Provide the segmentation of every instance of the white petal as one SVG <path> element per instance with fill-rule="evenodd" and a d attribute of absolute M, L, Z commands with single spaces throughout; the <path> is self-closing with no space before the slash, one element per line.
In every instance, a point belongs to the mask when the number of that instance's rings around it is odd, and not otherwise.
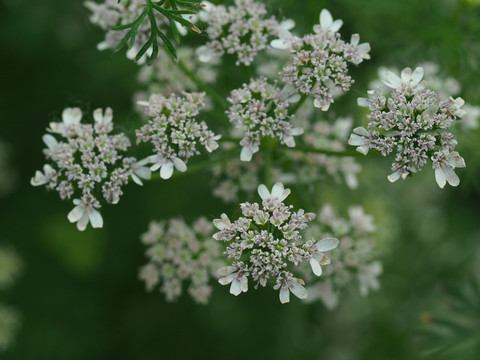
<path fill-rule="evenodd" d="M 357 101 L 358 106 L 363 107 L 364 107 L 368 108 L 369 106 L 369 102 L 367 98 L 358 98 Z"/>
<path fill-rule="evenodd" d="M 78 221 L 84 215 L 85 209 L 85 208 L 80 206 L 76 206 L 70 211 L 67 217 L 70 222 L 72 223 Z"/>
<path fill-rule="evenodd" d="M 81 108 L 75 107 L 77 108 L 66 108 L 62 113 L 62 119 L 65 124 L 75 124 L 79 123 L 82 117 L 82 113 L 80 109 Z"/>
<path fill-rule="evenodd" d="M 422 79 L 424 75 L 424 71 L 423 67 L 417 67 L 414 71 L 412 75 L 413 82 L 414 84 L 418 84 Z"/>
<path fill-rule="evenodd" d="M 79 231 L 83 231 L 85 230 L 87 225 L 89 221 L 89 218 L 87 213 L 85 212 L 82 217 L 81 217 L 77 223 L 77 228 Z"/>
<path fill-rule="evenodd" d="M 387 86 L 392 88 L 395 89 L 401 88 L 402 84 L 402 80 L 397 75 L 390 71 L 387 71 L 385 75 L 386 79 L 387 80 L 383 80 L 383 81 Z"/>
<path fill-rule="evenodd" d="M 319 252 L 325 252 L 334 249 L 338 246 L 339 242 L 339 240 L 335 238 L 333 238 L 329 237 L 331 238 L 326 238 L 321 240 L 316 243 L 316 246 Z"/>
<path fill-rule="evenodd" d="M 445 157 L 452 168 L 461 168 L 466 167 L 466 165 L 464 159 L 460 156 L 458 152 L 455 151 L 450 153 Z"/>
<path fill-rule="evenodd" d="M 174 168 L 174 167 L 172 162 L 168 162 L 168 163 L 161 166 L 160 175 L 161 178 L 164 179 L 168 179 L 172 176 Z M 153 171 L 153 167 L 152 165 L 152 169 Z"/>
<path fill-rule="evenodd" d="M 458 186 L 460 182 L 460 180 L 459 178 L 451 167 L 441 167 L 442 170 L 446 180 L 451 186 Z"/>
<path fill-rule="evenodd" d="M 435 169 L 435 177 L 436 181 L 439 186 L 439 187 L 443 189 L 446 183 L 446 179 L 444 173 L 440 167 Z"/>
<path fill-rule="evenodd" d="M 398 170 L 393 173 L 387 176 L 388 180 L 392 183 L 396 181 L 400 178 L 401 174 L 400 170 Z"/>
<path fill-rule="evenodd" d="M 325 29 L 329 28 L 333 21 L 333 18 L 331 14 L 327 9 L 323 9 L 320 14 L 319 18 L 320 24 L 323 29 Z"/>
<path fill-rule="evenodd" d="M 43 141 L 47 146 L 50 149 L 54 148 L 58 143 L 55 137 L 50 134 L 45 134 L 42 138 Z"/>
<path fill-rule="evenodd" d="M 187 167 L 184 161 L 177 157 L 174 157 L 173 159 L 173 163 L 176 169 L 181 172 L 185 172 L 187 169 Z"/>
<path fill-rule="evenodd" d="M 291 45 L 291 41 L 284 39 L 275 39 L 270 42 L 270 46 L 275 49 L 281 50 L 285 50 L 290 49 Z"/>
<path fill-rule="evenodd" d="M 240 158 L 241 161 L 251 161 L 253 154 L 252 149 L 248 147 L 243 147 L 241 151 Z"/>
<path fill-rule="evenodd" d="M 282 304 L 287 303 L 290 301 L 290 291 L 285 287 L 281 287 L 279 294 L 280 301 Z"/>
<path fill-rule="evenodd" d="M 93 116 L 96 123 L 101 123 L 103 122 L 103 118 L 102 109 L 100 108 L 98 108 L 93 111 Z"/>
<path fill-rule="evenodd" d="M 132 173 L 131 176 L 132 179 L 137 185 L 142 186 L 143 186 L 143 182 L 141 180 L 136 174 Z"/>
<path fill-rule="evenodd" d="M 89 219 L 91 224 L 93 228 L 102 228 L 103 226 L 103 219 L 101 215 L 97 210 L 93 209 L 92 209 L 89 214 Z"/>
<path fill-rule="evenodd" d="M 330 29 L 331 31 L 336 32 L 342 27 L 343 23 L 343 21 L 339 19 L 337 19 L 331 24 Z"/>
<path fill-rule="evenodd" d="M 229 284 L 230 283 L 234 280 L 237 275 L 237 273 L 233 273 L 226 275 L 227 276 L 221 278 L 218 280 L 220 284 L 225 285 Z"/>
<path fill-rule="evenodd" d="M 234 268 L 231 266 L 226 266 L 217 270 L 217 274 L 220 276 L 224 277 L 227 276 L 233 272 Z"/>
<path fill-rule="evenodd" d="M 353 34 L 351 37 L 350 43 L 353 45 L 357 46 L 359 44 L 360 38 L 359 34 Z"/>
<path fill-rule="evenodd" d="M 258 186 L 258 193 L 262 199 L 262 200 L 266 200 L 266 199 L 270 198 L 270 193 L 267 188 L 264 184 L 262 184 Z"/>
<path fill-rule="evenodd" d="M 297 282 L 292 282 L 292 287 L 290 287 L 290 291 L 297 297 L 300 299 L 304 299 L 307 298 L 308 294 L 307 290 L 301 285 Z"/>
<path fill-rule="evenodd" d="M 362 146 L 364 145 L 366 141 L 365 137 L 356 135 L 357 134 L 351 134 L 349 140 L 348 139 L 348 144 L 354 146 Z"/>
<path fill-rule="evenodd" d="M 236 279 L 232 281 L 230 288 L 230 293 L 236 296 L 238 296 L 242 291 L 240 284 L 240 282 Z"/>
<path fill-rule="evenodd" d="M 401 79 L 404 84 L 405 84 L 409 83 L 412 78 L 412 71 L 411 69 L 407 67 L 401 71 Z"/>
<path fill-rule="evenodd" d="M 272 189 L 271 196 L 272 198 L 276 198 L 280 199 L 281 198 L 283 194 L 284 188 L 283 184 L 279 182 L 275 183 Z"/>
<path fill-rule="evenodd" d="M 319 262 L 314 258 L 313 257 L 310 259 L 310 263 L 313 273 L 317 276 L 321 276 L 322 272 L 321 266 Z"/>
<path fill-rule="evenodd" d="M 244 276 L 240 281 L 240 288 L 242 292 L 247 292 L 248 290 L 248 280 L 247 276 Z"/>

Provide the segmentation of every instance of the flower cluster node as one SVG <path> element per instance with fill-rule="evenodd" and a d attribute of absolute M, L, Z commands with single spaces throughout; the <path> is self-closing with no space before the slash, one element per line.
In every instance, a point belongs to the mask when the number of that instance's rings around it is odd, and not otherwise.
<path fill-rule="evenodd" d="M 74 208 L 68 215 L 69 222 L 77 222 L 77 228 L 83 232 L 90 221 L 93 228 L 103 227 L 103 220 L 98 210 L 101 206 L 98 194 L 101 194 L 106 202 L 112 204 L 117 204 L 123 192 L 121 187 L 128 183 L 130 177 L 138 184 L 142 184 L 140 178 L 150 179 L 150 170 L 144 166 L 144 162 L 139 162 L 133 157 L 127 157 L 125 153 L 131 145 L 129 139 L 122 133 L 113 135 L 112 111 L 109 107 L 104 111 L 98 108 L 93 112 L 94 124 L 88 124 L 80 123 L 83 115 L 79 108 L 66 108 L 62 114 L 62 122 L 52 122 L 47 130 L 49 133 L 43 136 L 43 140 L 47 147 L 44 151 L 48 163 L 44 165 L 43 171 L 37 171 L 31 181 L 32 186 L 39 186 L 44 185 L 47 189 L 56 190 L 62 199 L 69 199 L 73 197 Z"/>
<path fill-rule="evenodd" d="M 465 163 L 458 153 L 454 151 L 457 142 L 454 135 L 447 130 L 451 127 L 453 123 L 464 116 L 465 112 L 462 108 L 465 102 L 462 98 L 439 100 L 435 92 L 427 88 L 427 83 L 422 81 L 423 69 L 419 67 L 413 71 L 409 68 L 404 69 L 401 73 L 400 77 L 391 72 L 386 72 L 384 82 L 390 89 L 389 93 L 384 94 L 378 90 L 368 90 L 368 98 L 358 98 L 358 105 L 369 109 L 367 128 L 361 127 L 354 129 L 348 143 L 357 147 L 357 151 L 366 155 L 370 149 L 379 151 L 383 156 L 394 154 L 394 161 L 392 165 L 393 173 L 388 176 L 389 181 L 394 182 L 400 178 L 405 179 L 408 175 L 420 171 L 427 162 L 431 159 L 438 185 L 443 188 L 447 182 L 452 186 L 459 185 L 459 177 L 452 170 L 459 167 L 465 167 Z"/>
<path fill-rule="evenodd" d="M 293 127 L 290 121 L 292 117 L 288 112 L 288 107 L 291 102 L 297 100 L 296 97 L 290 96 L 290 91 L 286 89 L 282 91 L 276 84 L 269 84 L 266 78 L 251 79 L 249 84 L 243 84 L 242 88 L 233 90 L 230 97 L 226 100 L 232 104 L 226 112 L 230 122 L 239 130 L 243 133 L 243 138 L 240 143 L 242 149 L 240 157 L 242 161 L 250 161 L 254 153 L 258 152 L 261 140 L 267 137 L 279 139 L 281 143 L 289 147 L 295 147 L 295 142 L 294 137 L 303 133 L 303 129 Z"/>
<path fill-rule="evenodd" d="M 274 47 L 292 52 L 290 64 L 283 68 L 282 75 L 284 82 L 294 87 L 298 93 L 305 95 L 314 95 L 314 106 L 326 112 L 336 97 L 349 90 L 354 81 L 348 74 L 348 63 L 358 65 L 365 59 L 369 59 L 370 47 L 368 43 L 359 44 L 359 34 L 353 34 L 350 43 L 343 41 L 338 31 L 342 24 L 341 20 L 334 21 L 330 13 L 324 9 L 320 15 L 320 24 L 314 27 L 314 34 L 308 34 L 301 38 L 292 35 L 287 32 L 283 33 L 283 38 L 278 39 L 270 44 Z"/>
<path fill-rule="evenodd" d="M 171 219 L 166 222 L 151 222 L 148 231 L 142 235 L 141 240 L 147 246 L 146 255 L 148 259 L 148 263 L 140 269 L 139 278 L 145 282 L 146 290 L 151 291 L 160 283 L 159 290 L 165 294 L 167 301 L 175 301 L 182 294 L 183 282 L 189 282 L 188 292 L 196 302 L 203 304 L 208 302 L 212 289 L 209 283 L 210 277 L 216 277 L 216 270 L 224 264 L 221 258 L 220 244 L 212 239 L 213 225 L 202 216 L 194 222 L 192 226 L 187 225 L 181 218 Z"/>
<path fill-rule="evenodd" d="M 321 265 L 329 263 L 326 252 L 335 248 L 338 244 L 338 240 L 330 237 L 317 241 L 313 239 L 305 241 L 302 236 L 302 232 L 307 228 L 307 223 L 315 218 L 315 213 L 305 213 L 303 209 L 296 212 L 292 210 L 293 206 L 285 205 L 283 202 L 290 193 L 290 189 L 285 189 L 281 183 L 276 183 L 270 192 L 265 185 L 258 186 L 258 192 L 262 200 L 262 204 L 254 203 L 241 203 L 242 216 L 232 223 L 225 213 L 220 218 L 213 221 L 214 226 L 220 231 L 213 235 L 213 239 L 227 243 L 227 247 L 224 253 L 231 262 L 230 266 L 223 267 L 218 272 L 220 277 L 219 282 L 223 285 L 230 284 L 230 293 L 236 295 L 248 291 L 248 278 L 255 282 L 254 288 L 265 287 L 269 283 L 273 283 L 273 288 L 280 291 L 280 301 L 284 303 L 289 302 L 289 296 L 290 292 L 302 299 L 308 295 L 303 285 L 303 280 L 295 277 L 290 268 L 297 267 L 303 262 L 309 262 L 315 275 L 320 276 L 322 272 Z"/>
<path fill-rule="evenodd" d="M 167 179 L 171 177 L 175 168 L 183 173 L 187 168 L 186 163 L 190 157 L 201 153 L 197 148 L 197 143 L 201 144 L 209 153 L 218 148 L 217 140 L 221 137 L 209 130 L 205 122 L 198 122 L 196 118 L 200 111 L 205 106 L 204 101 L 205 93 L 192 93 L 182 92 L 182 95 L 172 94 L 168 97 L 158 94 L 152 95 L 148 102 L 140 102 L 139 104 L 145 106 L 145 114 L 150 118 L 146 124 L 136 131 L 137 143 L 148 142 L 153 146 L 154 155 L 148 156 L 147 161 L 151 164 L 151 171 L 160 169 L 160 178 Z"/>
<path fill-rule="evenodd" d="M 310 223 L 306 232 L 307 236 L 322 237 L 334 236 L 340 240 L 339 248 L 330 253 L 334 263 L 326 269 L 326 276 L 312 280 L 309 267 L 304 266 L 300 268 L 306 280 L 311 280 L 311 286 L 307 287 L 309 297 L 305 301 L 312 302 L 320 299 L 329 310 L 335 308 L 339 303 L 341 292 L 348 288 L 357 287 L 360 294 L 365 297 L 371 290 L 377 290 L 380 286 L 378 277 L 382 272 L 382 263 L 377 259 L 378 253 L 376 241 L 372 236 L 376 229 L 373 217 L 365 213 L 363 208 L 359 206 L 353 206 L 348 209 L 348 219 L 340 217 L 337 212 L 329 203 L 322 207 L 316 220 Z"/>
<path fill-rule="evenodd" d="M 208 24 L 206 31 L 210 41 L 205 45 L 198 48 L 197 53 L 201 62 L 209 62 L 226 54 L 236 54 L 237 58 L 236 65 L 242 64 L 247 66 L 251 65 L 259 51 L 266 49 L 271 38 L 277 36 L 281 28 L 281 24 L 273 18 L 265 18 L 266 12 L 265 5 L 260 2 L 252 0 L 235 0 L 235 5 L 227 7 L 223 5 L 215 5 L 205 2 L 207 4 L 205 20 Z"/>

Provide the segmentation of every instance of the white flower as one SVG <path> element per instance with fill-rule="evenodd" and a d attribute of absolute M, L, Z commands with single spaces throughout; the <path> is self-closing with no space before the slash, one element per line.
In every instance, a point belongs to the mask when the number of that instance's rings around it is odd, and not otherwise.
<path fill-rule="evenodd" d="M 467 112 L 460 108 L 465 104 L 464 98 L 463 100 L 461 97 L 457 97 L 456 99 L 453 99 L 453 97 L 449 97 L 449 101 L 452 105 L 454 110 L 453 115 L 457 116 L 461 118 L 465 115 L 466 115 Z"/>
<path fill-rule="evenodd" d="M 259 151 L 259 149 L 258 145 L 254 145 L 250 146 L 244 146 L 241 151 L 240 158 L 241 161 L 251 161 L 253 154 Z"/>
<path fill-rule="evenodd" d="M 258 188 L 258 192 L 263 201 L 270 200 L 271 200 L 275 202 L 281 202 L 286 199 L 286 198 L 290 193 L 290 189 L 284 189 L 284 187 L 282 183 L 279 182 L 275 183 L 270 194 L 267 188 L 264 184 L 259 185 Z"/>
<path fill-rule="evenodd" d="M 107 107 L 104 113 L 101 108 L 98 108 L 94 110 L 93 115 L 95 122 L 97 125 L 106 126 L 110 125 L 112 122 L 113 116 L 113 112 L 111 108 Z"/>
<path fill-rule="evenodd" d="M 295 22 L 291 19 L 287 19 L 278 24 L 277 30 L 279 38 L 275 39 L 270 42 L 270 46 L 275 49 L 282 50 L 291 50 L 292 44 L 292 39 L 295 37 L 289 31 L 295 26 Z"/>
<path fill-rule="evenodd" d="M 408 177 L 409 173 L 403 169 L 400 169 L 387 176 L 388 180 L 392 183 L 396 182 L 400 177 L 404 180 Z"/>
<path fill-rule="evenodd" d="M 38 170 L 35 172 L 35 176 L 33 178 L 32 177 L 30 182 L 32 186 L 38 186 L 43 185 L 48 183 L 56 176 L 56 172 L 49 164 L 45 164 L 43 168 L 43 174 L 42 172 Z"/>
<path fill-rule="evenodd" d="M 369 132 L 364 128 L 362 127 L 358 127 L 354 129 L 353 128 L 353 133 L 350 137 L 348 141 L 349 146 L 350 145 L 357 146 L 356 150 L 366 156 L 369 150 L 370 146 Z"/>
<path fill-rule="evenodd" d="M 297 136 L 303 134 L 304 130 L 301 128 L 292 128 L 289 133 L 290 134 L 285 134 L 283 137 L 284 144 L 288 146 L 286 147 L 295 147 L 295 143 L 294 136 Z"/>
<path fill-rule="evenodd" d="M 79 125 L 82 118 L 82 113 L 80 108 L 66 108 L 62 113 L 62 122 L 51 122 L 49 125 L 48 131 L 64 135 L 67 127 Z"/>
<path fill-rule="evenodd" d="M 210 138 L 209 138 L 205 145 L 206 150 L 209 152 L 211 152 L 217 149 L 219 145 L 218 144 L 217 139 L 218 141 L 221 137 L 221 135 L 216 135 Z"/>
<path fill-rule="evenodd" d="M 230 227 L 231 223 L 228 217 L 225 213 L 222 213 L 220 219 L 215 219 L 213 220 L 213 224 L 216 228 L 220 230 L 220 232 L 215 233 L 212 237 L 216 240 L 220 240 L 220 238 L 222 230 L 226 229 L 226 228 Z"/>
<path fill-rule="evenodd" d="M 464 129 L 477 129 L 479 125 L 478 121 L 480 117 L 480 107 L 476 106 L 472 106 L 467 104 L 463 107 L 465 111 L 464 117 L 463 115 L 461 123 L 463 125 Z"/>
<path fill-rule="evenodd" d="M 330 103 L 328 100 L 321 98 L 315 98 L 314 101 L 314 105 L 316 108 L 320 108 L 323 111 L 328 111 L 329 107 L 330 107 Z"/>
<path fill-rule="evenodd" d="M 307 290 L 304 287 L 305 283 L 302 279 L 292 278 L 285 281 L 283 285 L 278 284 L 274 286 L 275 291 L 280 288 L 279 297 L 282 304 L 290 302 L 290 292 L 300 299 L 304 299 L 307 298 L 308 294 Z"/>
<path fill-rule="evenodd" d="M 159 283 L 160 278 L 159 273 L 155 265 L 153 264 L 148 264 L 140 268 L 139 277 L 139 279 L 145 281 L 145 287 L 148 292 L 152 291 L 155 286 Z"/>
<path fill-rule="evenodd" d="M 207 23 L 210 17 L 210 12 L 215 6 L 214 4 L 208 1 L 202 1 L 200 5 L 204 8 L 198 12 L 197 15 L 200 20 Z"/>
<path fill-rule="evenodd" d="M 237 296 L 242 292 L 248 292 L 248 279 L 246 273 L 240 273 L 239 271 L 235 271 L 234 272 L 235 268 L 231 266 L 220 268 L 217 272 L 219 276 L 223 276 L 219 279 L 219 283 L 223 285 L 231 284 L 230 289 L 230 293 Z"/>
<path fill-rule="evenodd" d="M 352 226 L 358 231 L 365 233 L 370 233 L 376 231 L 376 227 L 374 223 L 374 219 L 372 215 L 366 214 L 364 210 L 361 206 L 354 206 L 348 208 L 348 212 Z"/>
<path fill-rule="evenodd" d="M 339 244 L 339 240 L 335 238 L 326 238 L 317 242 L 314 246 L 316 247 L 316 251 L 310 260 L 310 263 L 313 273 L 318 276 L 321 276 L 322 272 L 321 265 L 325 265 L 330 264 L 330 260 L 324 253 L 324 252 L 332 250 L 336 248 Z"/>
<path fill-rule="evenodd" d="M 42 138 L 42 139 L 46 146 L 47 144 L 48 149 L 53 150 L 58 144 L 58 142 L 55 137 L 50 134 L 45 134 Z"/>
<path fill-rule="evenodd" d="M 319 25 L 314 25 L 313 29 L 315 33 L 319 33 L 321 31 L 319 30 L 337 32 L 341 27 L 343 25 L 343 21 L 339 19 L 334 21 L 332 16 L 330 12 L 326 9 L 323 9 L 320 14 L 319 19 Z"/>
<path fill-rule="evenodd" d="M 368 295 L 369 290 L 375 290 L 379 289 L 380 285 L 377 277 L 382 273 L 383 269 L 382 263 L 380 261 L 376 261 L 372 263 L 361 268 L 358 275 L 360 295 L 364 296 Z"/>
<path fill-rule="evenodd" d="M 132 173 L 130 175 L 133 181 L 137 184 L 141 186 L 143 185 L 143 183 L 140 178 L 148 180 L 151 178 L 151 171 L 150 167 L 144 165 L 148 164 L 148 158 L 145 159 L 141 160 L 133 164 L 131 168 L 132 169 Z"/>
<path fill-rule="evenodd" d="M 198 47 L 196 50 L 197 55 L 200 62 L 208 63 L 209 62 L 215 57 L 215 51 L 211 48 L 205 45 Z"/>
<path fill-rule="evenodd" d="M 171 161 L 170 159 L 161 158 L 157 155 L 152 155 L 147 158 L 148 162 L 153 164 L 151 167 L 151 171 L 155 171 L 160 169 L 160 177 L 163 179 L 168 179 L 172 176 L 174 168 L 181 172 L 184 172 L 188 169 L 184 161 L 177 157 L 172 157 Z"/>
<path fill-rule="evenodd" d="M 383 83 L 389 87 L 393 89 L 399 89 L 397 90 L 408 89 L 414 92 L 418 91 L 423 90 L 425 86 L 425 82 L 421 82 L 424 74 L 424 71 L 422 67 L 418 67 L 412 72 L 411 68 L 406 68 L 401 71 L 401 76 L 399 77 L 394 73 L 390 71 L 386 71 L 385 75 L 385 79 L 382 79 Z"/>
<path fill-rule="evenodd" d="M 350 45 L 351 44 L 357 47 L 359 54 L 360 58 L 357 61 L 353 62 L 357 65 L 360 64 L 363 60 L 364 59 L 370 59 L 370 57 L 369 53 L 371 49 L 369 43 L 365 43 L 359 44 L 360 38 L 359 34 L 353 34 L 351 37 Z"/>
<path fill-rule="evenodd" d="M 436 153 L 432 156 L 433 166 L 432 166 L 435 170 L 435 178 L 440 188 L 444 188 L 444 187 L 447 182 L 452 186 L 459 186 L 460 180 L 454 171 L 455 168 L 462 168 L 466 166 L 463 158 L 455 151 L 448 153 L 445 151 L 441 151 Z"/>
<path fill-rule="evenodd" d="M 83 232 L 90 221 L 93 228 L 103 228 L 103 219 L 100 213 L 90 205 L 83 202 L 79 199 L 74 199 L 73 202 L 76 206 L 72 209 L 68 215 L 68 220 L 72 223 L 77 222 L 77 229 Z"/>

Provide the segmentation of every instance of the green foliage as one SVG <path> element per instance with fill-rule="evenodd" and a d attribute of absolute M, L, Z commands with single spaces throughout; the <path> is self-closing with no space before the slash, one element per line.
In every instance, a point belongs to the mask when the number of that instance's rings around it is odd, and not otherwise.
<path fill-rule="evenodd" d="M 114 52 L 117 52 L 127 45 L 130 49 L 134 45 L 138 30 L 142 24 L 147 20 L 150 24 L 150 35 L 147 41 L 138 52 L 136 56 L 137 61 L 145 54 L 150 47 L 154 50 L 148 60 L 149 65 L 158 57 L 158 37 L 164 43 L 165 47 L 174 59 L 178 62 L 178 53 L 173 43 L 163 32 L 158 25 L 155 16 L 155 10 L 167 19 L 170 25 L 170 30 L 176 43 L 180 43 L 180 35 L 176 23 L 183 25 L 195 32 L 200 33 L 199 29 L 189 21 L 180 16 L 186 14 L 195 15 L 201 7 L 201 4 L 196 2 L 176 0 L 163 0 L 156 2 L 150 0 L 146 0 L 144 9 L 137 18 L 132 23 L 112 27 L 112 30 L 128 30 L 126 34 L 118 45 L 115 47 Z"/>
<path fill-rule="evenodd" d="M 426 348 L 425 354 L 435 359 L 475 360 L 480 358 L 480 285 L 477 279 L 470 279 L 463 287 L 457 284 L 446 287 L 446 293 L 448 297 L 448 308 L 441 314 L 436 315 L 424 314 L 422 317 L 425 323 L 422 328 L 420 340 L 424 343 L 422 347 Z"/>

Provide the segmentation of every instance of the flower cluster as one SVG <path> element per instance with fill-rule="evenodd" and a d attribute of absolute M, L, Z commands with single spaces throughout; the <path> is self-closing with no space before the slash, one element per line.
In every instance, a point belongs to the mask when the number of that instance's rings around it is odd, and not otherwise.
<path fill-rule="evenodd" d="M 252 79 L 249 84 L 244 84 L 242 88 L 233 90 L 230 97 L 227 100 L 232 104 L 226 112 L 230 122 L 243 133 L 243 138 L 240 143 L 242 149 L 240 157 L 242 161 L 250 161 L 254 153 L 258 152 L 261 141 L 264 137 L 278 138 L 281 143 L 289 147 L 295 147 L 295 141 L 293 136 L 300 135 L 304 130 L 292 127 L 290 120 L 292 116 L 288 114 L 288 107 L 291 101 L 299 100 L 296 96 L 289 97 L 289 91 L 283 91 L 275 84 L 269 84 L 266 78 L 260 78 L 258 79 Z"/>
<path fill-rule="evenodd" d="M 308 226 L 307 233 L 311 236 L 321 237 L 330 236 L 337 237 L 340 241 L 339 247 L 330 254 L 334 264 L 326 269 L 327 276 L 319 278 L 308 288 L 309 296 L 307 301 L 321 300 L 328 309 L 333 309 L 338 305 L 340 294 L 343 290 L 357 286 L 361 295 L 366 296 L 370 290 L 377 290 L 380 284 L 377 278 L 382 272 L 382 263 L 376 259 L 378 252 L 376 241 L 372 236 L 376 229 L 372 216 L 365 213 L 362 207 L 356 206 L 348 208 L 349 219 L 345 219 L 339 216 L 331 205 L 327 204 L 322 207 L 317 219 Z M 306 266 L 301 269 L 305 272 L 305 277 L 309 279 L 309 270 Z"/>
<path fill-rule="evenodd" d="M 353 121 L 352 117 L 336 118 L 333 122 L 325 120 L 318 120 L 312 124 L 306 120 L 298 124 L 305 129 L 305 133 L 302 137 L 303 142 L 310 148 L 303 148 L 302 151 L 293 151 L 288 153 L 288 156 L 293 159 L 296 168 L 295 173 L 295 182 L 309 184 L 325 178 L 325 174 L 331 176 L 335 181 L 340 182 L 343 180 L 349 188 L 354 189 L 358 186 L 357 174 L 361 171 L 361 166 L 356 162 L 354 157 L 348 156 L 338 156 L 316 152 L 314 150 L 319 150 L 336 151 L 340 152 L 345 151 L 345 144 L 351 131 Z M 298 120 L 302 116 L 299 112 Z"/>
<path fill-rule="evenodd" d="M 197 52 L 200 61 L 207 62 L 220 57 L 226 53 L 237 55 L 236 65 L 250 65 L 259 51 L 266 49 L 271 38 L 277 36 L 281 25 L 273 18 L 265 18 L 266 12 L 264 4 L 251 0 L 235 0 L 235 5 L 227 8 L 223 5 L 214 5 L 204 1 L 206 15 L 205 19 L 208 24 L 207 33 L 209 40 L 207 44 L 198 48 Z"/>
<path fill-rule="evenodd" d="M 439 65 L 431 62 L 423 62 L 417 66 L 422 67 L 424 71 L 423 79 L 425 80 L 431 90 L 435 91 L 439 100 L 446 100 L 459 94 L 462 90 L 459 82 L 452 77 L 447 77 L 441 73 Z M 480 115 L 480 107 L 465 103 L 461 108 L 466 112 L 458 122 L 464 129 L 477 129 L 479 125 Z M 388 73 L 392 72 L 394 73 L 398 72 L 397 69 L 393 68 L 380 67 L 378 71 L 379 79 L 376 79 L 370 83 L 370 88 L 380 91 L 384 94 L 388 94 L 391 90 L 384 82 L 387 78 Z"/>
<path fill-rule="evenodd" d="M 182 285 L 185 280 L 189 282 L 188 292 L 196 302 L 204 304 L 208 302 L 212 289 L 209 283 L 210 277 L 215 277 L 216 270 L 223 265 L 220 244 L 212 239 L 213 227 L 209 221 L 202 217 L 195 221 L 190 228 L 182 219 L 171 219 L 167 222 L 151 222 L 148 231 L 141 236 L 142 242 L 147 246 L 146 255 L 149 263 L 141 268 L 139 276 L 145 283 L 147 291 L 151 291 L 161 282 L 160 291 L 165 294 L 167 301 L 175 301 L 182 293 Z"/>
<path fill-rule="evenodd" d="M 166 52 L 159 52 L 156 62 L 149 66 L 141 67 L 138 75 L 138 79 L 141 84 L 148 86 L 148 94 L 154 94 L 161 93 L 166 96 L 183 91 L 194 91 L 198 90 L 197 85 L 186 75 Z M 186 45 L 184 45 L 178 49 L 178 55 L 182 60 L 183 64 L 196 74 L 196 76 L 206 83 L 212 83 L 215 81 L 217 74 L 213 67 L 209 64 L 195 62 L 194 50 Z"/>
<path fill-rule="evenodd" d="M 262 205 L 255 203 L 241 203 L 242 216 L 232 223 L 225 213 L 213 222 L 216 228 L 221 230 L 213 235 L 214 239 L 224 242 L 228 245 L 225 252 L 231 264 L 219 270 L 218 274 L 222 276 L 218 281 L 223 285 L 230 284 L 230 294 L 237 295 L 248 290 L 248 278 L 255 282 L 254 288 L 265 287 L 269 283 L 274 284 L 273 288 L 279 290 L 280 301 L 284 303 L 289 302 L 290 292 L 302 300 L 309 295 L 304 287 L 304 280 L 295 277 L 292 270 L 304 262 L 309 262 L 314 274 L 318 276 L 322 274 L 321 265 L 329 264 L 329 258 L 323 253 L 335 248 L 338 244 L 338 240 L 330 237 L 317 241 L 313 239 L 305 241 L 302 236 L 302 232 L 307 228 L 307 223 L 316 218 L 314 213 L 305 213 L 302 209 L 296 212 L 292 211 L 293 206 L 286 206 L 283 202 L 290 192 L 289 188 L 285 190 L 281 183 L 276 183 L 270 193 L 264 184 L 258 187 L 258 192 L 262 199 Z"/>
<path fill-rule="evenodd" d="M 447 130 L 453 123 L 464 115 L 465 111 L 461 109 L 464 102 L 462 98 L 439 100 L 435 92 L 426 88 L 426 82 L 422 81 L 423 73 L 423 68 L 419 67 L 412 71 L 409 67 L 403 70 L 400 77 L 391 72 L 386 73 L 385 83 L 392 91 L 388 94 L 384 95 L 374 90 L 368 91 L 368 98 L 358 98 L 358 106 L 368 108 L 370 112 L 367 116 L 369 122 L 367 128 L 361 127 L 354 129 L 348 144 L 357 146 L 357 150 L 363 154 L 367 154 L 370 149 L 378 150 L 384 156 L 394 153 L 396 158 L 392 165 L 392 174 L 388 176 L 389 181 L 394 182 L 400 178 L 405 179 L 409 174 L 420 171 L 430 158 L 435 172 L 435 177 L 439 186 L 443 188 L 447 182 L 452 186 L 457 186 L 460 178 L 454 173 L 455 168 L 465 167 L 465 163 L 462 157 L 454 150 L 457 143 L 454 135 Z"/>
<path fill-rule="evenodd" d="M 43 171 L 37 171 L 31 181 L 32 186 L 39 186 L 44 185 L 47 189 L 56 190 L 62 199 L 69 199 L 73 197 L 74 209 L 67 215 L 70 222 L 77 222 L 77 228 L 81 231 L 85 230 L 89 222 L 95 228 L 103 227 L 103 218 L 98 210 L 101 206 L 98 194 L 102 194 L 106 203 L 117 204 L 122 194 L 122 186 L 128 183 L 130 176 L 137 184 L 142 185 L 140 178 L 150 179 L 150 170 L 144 166 L 146 161 L 138 161 L 133 157 L 128 157 L 124 154 L 130 146 L 130 141 L 123 133 L 111 135 L 113 128 L 112 117 L 112 110 L 108 107 L 104 112 L 97 108 L 93 113 L 95 124 L 81 124 L 82 114 L 80 108 L 66 108 L 62 114 L 62 122 L 52 122 L 47 130 L 50 133 L 43 136 L 43 140 L 47 147 L 44 151 L 48 163 L 44 165 Z M 62 138 L 59 142 L 58 137 Z"/>
<path fill-rule="evenodd" d="M 335 97 L 349 90 L 354 81 L 348 74 L 348 63 L 359 64 L 365 59 L 369 59 L 368 53 L 370 48 L 368 43 L 359 44 L 359 34 L 353 34 L 350 44 L 343 41 L 338 31 L 342 24 L 341 20 L 334 21 L 330 13 L 326 10 L 322 10 L 320 17 L 320 24 L 314 27 L 314 34 L 309 34 L 301 38 L 293 36 L 285 31 L 282 37 L 273 42 L 271 46 L 292 51 L 291 63 L 283 69 L 282 74 L 284 82 L 293 86 L 302 95 L 314 95 L 314 106 L 324 111 L 328 110 Z"/>
<path fill-rule="evenodd" d="M 197 149 L 197 143 L 200 143 L 209 153 L 218 148 L 217 140 L 221 137 L 210 131 L 204 121 L 198 122 L 195 118 L 201 109 L 205 106 L 204 101 L 205 93 L 190 93 L 182 92 L 182 95 L 172 94 L 168 97 L 158 94 L 152 95 L 148 102 L 139 103 L 146 107 L 145 113 L 149 118 L 148 123 L 136 131 L 137 143 L 147 142 L 152 144 L 154 155 L 148 156 L 147 161 L 153 164 L 150 170 L 155 171 L 159 169 L 161 178 L 166 179 L 171 177 L 175 168 L 183 173 L 187 168 L 186 163 L 189 158 L 200 153 Z"/>
<path fill-rule="evenodd" d="M 1 303 L 0 304 L 0 352 L 6 350 L 12 343 L 17 330 L 20 324 L 20 318 L 18 312 L 14 309 Z M 5 247 L 0 247 L 0 291 L 5 290 L 13 284 L 21 269 L 21 261 L 15 252 Z"/>

